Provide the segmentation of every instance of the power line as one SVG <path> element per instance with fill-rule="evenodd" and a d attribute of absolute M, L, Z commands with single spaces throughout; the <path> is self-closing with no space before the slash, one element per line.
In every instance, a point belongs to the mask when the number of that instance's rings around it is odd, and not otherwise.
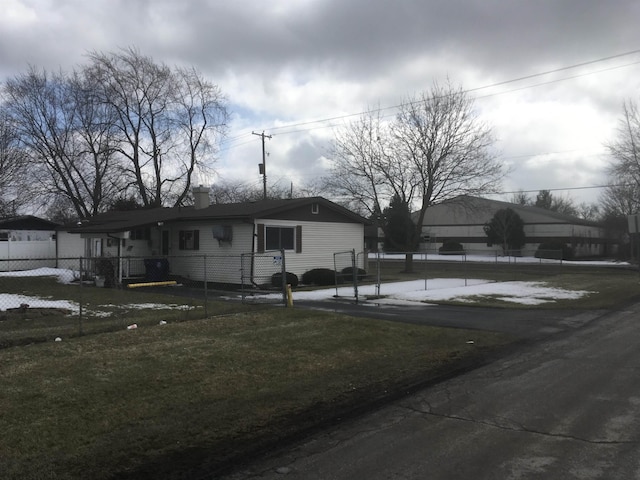
<path fill-rule="evenodd" d="M 509 90 L 474 97 L 477 99 L 482 99 L 511 93 L 536 87 L 548 85 L 587 76 L 614 70 L 640 64 L 639 61 L 603 69 L 570 76 L 516 88 Z M 332 122 L 336 120 L 343 120 L 355 116 L 366 114 L 367 112 L 360 112 L 353 114 L 348 114 L 323 120 L 305 122 L 288 126 L 275 127 L 275 129 L 280 129 L 324 122 Z M 466 90 L 462 90 L 463 94 L 500 85 L 555 72 L 554 71 L 544 73 L 536 74 L 518 79 L 502 82 L 495 84 Z M 316 129 L 333 127 L 339 123 L 327 123 L 329 124 L 306 128 L 302 128 L 279 133 L 283 135 L 308 131 Z M 379 108 L 368 111 L 371 112 L 379 112 L 386 110 L 397 109 L 404 105 L 409 105 L 420 102 L 419 100 L 387 107 Z M 382 115 L 381 118 L 385 118 L 392 115 Z M 572 67 L 566 67 L 558 70 L 560 71 Z"/>
<path fill-rule="evenodd" d="M 584 62 L 511 79 L 479 87 L 462 90 L 462 93 L 469 93 L 505 85 L 564 71 L 595 64 L 640 53 L 640 49 Z M 333 122 L 337 120 L 342 120 L 356 116 L 362 115 L 372 111 L 378 112 L 389 110 L 396 109 L 407 103 L 402 103 L 395 105 L 386 107 L 382 107 L 365 111 L 337 116 L 285 125 L 277 127 L 272 127 L 270 131 L 276 131 L 285 129 L 305 126 L 320 123 Z M 489 94 L 480 98 L 497 95 L 548 84 L 555 83 L 589 75 L 626 67 L 638 64 L 640 61 L 619 66 L 615 66 L 592 72 L 585 73 L 528 86 L 501 93 Z M 295 133 L 309 129 L 301 129 L 288 132 L 283 132 L 279 134 Z M 316 128 L 326 128 L 327 126 L 313 127 Z"/>
<path fill-rule="evenodd" d="M 635 54 L 640 53 L 640 49 L 614 55 L 576 64 L 529 75 L 496 83 L 482 87 L 477 87 L 472 89 L 466 90 L 466 94 L 470 92 L 507 84 L 538 77 L 550 74 L 568 70 L 598 63 Z"/>
<path fill-rule="evenodd" d="M 515 194 L 520 193 L 537 193 L 543 190 L 551 192 L 556 191 L 582 190 L 594 189 L 598 189 L 619 186 L 628 186 L 623 184 L 619 185 L 615 185 L 607 184 L 608 185 L 585 186 L 576 187 L 554 188 L 548 188 L 527 190 L 505 191 L 497 192 L 493 195 Z"/>

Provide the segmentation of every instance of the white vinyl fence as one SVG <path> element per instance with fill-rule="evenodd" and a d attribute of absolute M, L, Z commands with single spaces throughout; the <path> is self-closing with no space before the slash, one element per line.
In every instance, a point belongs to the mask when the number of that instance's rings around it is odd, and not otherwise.
<path fill-rule="evenodd" d="M 0 241 L 0 271 L 24 270 L 25 269 L 34 268 L 34 261 L 37 261 L 37 267 L 56 267 L 56 242 L 53 240 L 15 241 Z"/>

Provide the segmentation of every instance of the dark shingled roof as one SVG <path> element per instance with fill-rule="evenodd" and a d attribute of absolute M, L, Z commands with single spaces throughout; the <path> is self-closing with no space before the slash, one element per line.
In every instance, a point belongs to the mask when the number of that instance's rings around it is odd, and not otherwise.
<path fill-rule="evenodd" d="M 67 229 L 70 233 L 115 233 L 155 225 L 160 222 L 210 220 L 214 221 L 251 220 L 258 218 L 269 218 L 285 212 L 316 203 L 344 217 L 346 222 L 369 224 L 368 220 L 349 210 L 322 197 L 311 197 L 307 198 L 266 200 L 228 204 L 213 204 L 206 208 L 196 209 L 192 206 L 186 207 L 142 209 L 127 211 L 113 211 L 98 215 L 82 222 L 78 225 Z"/>
<path fill-rule="evenodd" d="M 54 222 L 30 215 L 24 215 L 20 216 L 17 216 L 0 219 L 0 229 L 7 230 L 55 230 L 59 225 L 58 223 Z"/>

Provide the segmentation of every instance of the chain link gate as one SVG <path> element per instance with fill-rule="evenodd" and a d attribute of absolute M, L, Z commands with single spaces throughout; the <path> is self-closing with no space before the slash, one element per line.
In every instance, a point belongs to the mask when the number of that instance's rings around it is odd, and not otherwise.
<path fill-rule="evenodd" d="M 287 304 L 287 281 L 285 255 L 284 249 L 279 251 L 272 251 L 261 253 L 247 253 L 241 255 L 241 281 L 242 303 L 282 303 Z"/>
<path fill-rule="evenodd" d="M 334 253 L 334 269 L 336 273 L 336 297 L 339 297 L 338 285 L 343 284 L 351 284 L 353 287 L 353 297 L 355 298 L 355 302 L 358 303 L 358 280 L 361 273 L 357 263 L 357 259 L 355 250 L 350 250 L 352 251 L 339 252 Z"/>

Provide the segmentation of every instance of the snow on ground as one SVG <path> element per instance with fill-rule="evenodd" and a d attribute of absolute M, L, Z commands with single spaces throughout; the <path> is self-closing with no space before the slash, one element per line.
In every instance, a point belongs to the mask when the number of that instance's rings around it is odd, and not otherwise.
<path fill-rule="evenodd" d="M 79 304 L 65 300 L 54 300 L 37 297 L 14 294 L 0 294 L 0 311 L 12 308 L 17 308 L 26 303 L 31 308 L 57 308 L 69 310 L 75 313 L 79 313 Z M 39 268 L 33 270 L 19 271 L 0 272 L 0 277 L 56 277 L 60 283 L 69 284 L 77 277 L 77 272 L 67 269 L 45 268 Z"/>
<path fill-rule="evenodd" d="M 54 300 L 33 296 L 29 296 L 14 294 L 0 294 L 0 311 L 12 308 L 17 308 L 26 303 L 31 308 L 57 308 L 69 310 L 75 314 L 79 314 L 79 306 L 77 303 L 64 300 Z M 0 277 L 56 277 L 60 283 L 69 284 L 75 279 L 79 278 L 78 272 L 66 269 L 44 268 L 40 268 L 32 270 L 22 271 L 0 272 Z M 135 309 L 154 309 L 158 310 L 163 309 L 189 309 L 189 306 L 173 304 L 142 303 L 136 304 L 117 305 L 118 308 Z M 90 313 L 97 316 L 108 316 L 113 313 L 106 311 L 95 311 Z M 101 305 L 102 308 L 117 307 L 114 305 Z"/>
<path fill-rule="evenodd" d="M 504 301 L 527 305 L 537 305 L 554 301 L 558 299 L 577 299 L 591 292 L 569 290 L 552 287 L 544 282 L 497 282 L 480 279 L 466 279 L 451 278 L 420 280 L 382 284 L 379 292 L 375 285 L 360 286 L 358 290 L 359 298 L 381 296 L 375 303 L 400 304 L 413 304 L 452 300 L 472 303 L 479 298 L 485 297 L 497 298 Z M 78 313 L 79 308 L 76 303 L 60 300 L 51 300 L 20 295 L 0 294 L 0 310 L 18 307 L 22 304 L 27 304 L 31 307 L 48 308 L 64 308 Z M 541 263 L 540 259 L 529 257 L 503 257 L 472 255 L 463 256 L 459 255 L 447 256 L 428 254 L 415 254 L 413 259 L 420 260 L 473 261 L 523 263 Z M 69 283 L 78 277 L 77 272 L 65 269 L 41 268 L 28 271 L 0 272 L 0 277 L 25 276 L 56 276 L 61 283 Z M 335 296 L 344 297 L 354 297 L 353 287 L 340 287 L 309 291 L 298 291 L 293 294 L 294 300 L 318 300 L 329 299 Z M 129 308 L 184 308 L 178 305 L 148 304 L 132 305 L 125 306 Z M 612 266 L 622 263 L 597 261 L 591 262 L 568 262 L 564 264 Z M 403 259 L 405 254 L 380 254 L 380 258 L 393 259 Z M 559 263 L 555 260 L 543 260 L 544 263 Z M 280 296 L 272 294 L 264 298 L 275 298 Z M 374 260 L 378 254 L 372 254 L 369 259 Z"/>
<path fill-rule="evenodd" d="M 31 308 L 52 308 L 69 310 L 74 313 L 79 313 L 79 307 L 77 303 L 64 300 L 53 300 L 36 297 L 11 294 L 0 294 L 0 311 L 19 307 L 24 304 L 28 305 Z"/>
<path fill-rule="evenodd" d="M 470 255 L 445 255 L 426 253 L 413 253 L 414 260 L 422 261 L 422 260 L 446 262 L 473 262 L 518 264 L 522 263 L 531 264 L 559 264 L 577 266 L 612 266 L 629 265 L 628 262 L 598 260 L 590 261 L 575 261 L 547 259 L 543 259 L 532 257 L 518 257 L 514 256 L 469 254 Z M 406 255 L 394 253 L 390 254 L 380 253 L 369 253 L 369 260 L 374 261 L 378 257 L 382 260 L 386 259 L 393 260 L 404 260 Z"/>
<path fill-rule="evenodd" d="M 375 285 L 364 285 L 358 287 L 359 297 L 371 297 L 380 295 L 384 298 L 374 300 L 376 303 L 395 304 L 413 304 L 452 300 L 471 303 L 481 297 L 492 297 L 504 301 L 528 305 L 537 305 L 554 301 L 558 299 L 577 299 L 591 292 L 568 290 L 549 286 L 544 282 L 525 282 L 519 281 L 501 282 L 479 279 L 469 279 L 445 278 L 441 279 L 419 280 L 382 284 L 379 293 Z M 293 293 L 294 300 L 325 300 L 335 296 L 342 297 L 354 297 L 353 287 L 339 287 L 336 292 L 335 288 Z"/>
<path fill-rule="evenodd" d="M 57 277 L 60 283 L 69 284 L 79 277 L 79 272 L 68 269 L 46 268 L 47 267 L 30 270 L 0 272 L 0 277 L 41 277 L 45 276 L 52 277 Z"/>

